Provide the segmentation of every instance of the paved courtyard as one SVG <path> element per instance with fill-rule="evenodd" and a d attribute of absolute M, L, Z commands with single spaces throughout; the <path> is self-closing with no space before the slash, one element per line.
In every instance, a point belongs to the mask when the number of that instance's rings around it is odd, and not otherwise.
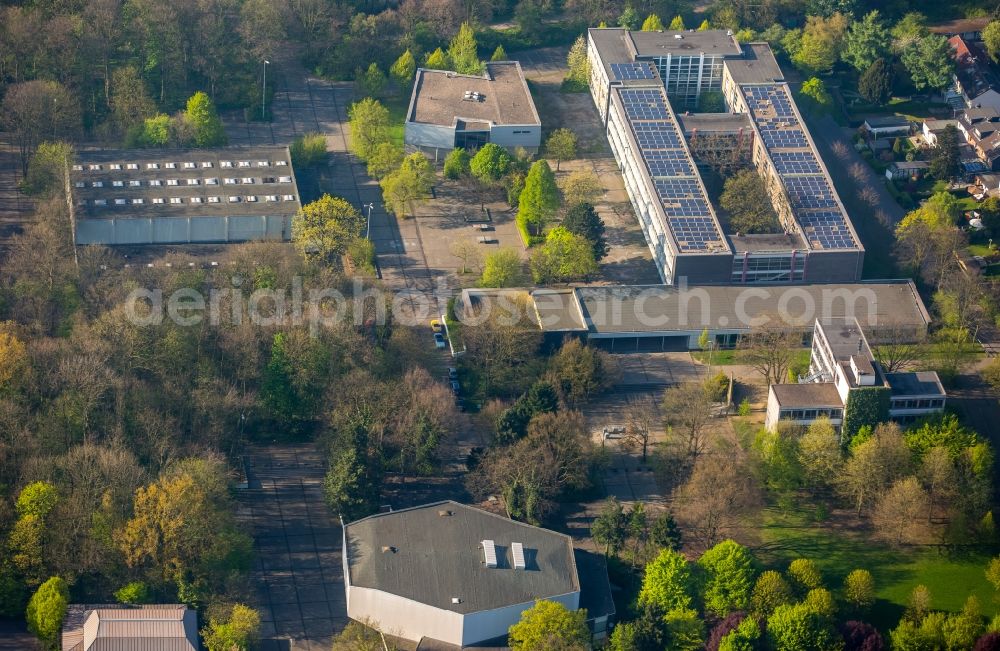
<path fill-rule="evenodd" d="M 341 528 L 323 500 L 322 490 L 325 462 L 317 449 L 307 445 L 274 445 L 267 448 L 254 448 L 249 453 L 248 487 L 239 496 L 239 515 L 254 537 L 255 562 L 251 577 L 257 592 L 248 600 L 260 609 L 262 620 L 261 651 L 329 651 L 334 634 L 343 628 L 347 621 L 341 558 Z"/>

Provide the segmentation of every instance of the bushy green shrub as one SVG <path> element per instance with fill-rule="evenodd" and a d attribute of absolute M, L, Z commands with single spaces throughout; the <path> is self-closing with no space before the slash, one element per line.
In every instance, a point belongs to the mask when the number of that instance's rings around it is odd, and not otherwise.
<path fill-rule="evenodd" d="M 356 238 L 348 247 L 347 254 L 352 264 L 357 272 L 372 274 L 375 272 L 375 248 L 371 240 L 364 238 Z"/>
<path fill-rule="evenodd" d="M 454 148 L 446 157 L 444 161 L 443 173 L 446 178 L 454 180 L 459 178 L 469 173 L 469 164 L 470 158 L 467 151 L 463 148 Z"/>
<path fill-rule="evenodd" d="M 295 139 L 289 147 L 293 166 L 297 168 L 306 168 L 318 166 L 326 161 L 328 156 L 325 136 L 319 133 L 308 133 Z"/>

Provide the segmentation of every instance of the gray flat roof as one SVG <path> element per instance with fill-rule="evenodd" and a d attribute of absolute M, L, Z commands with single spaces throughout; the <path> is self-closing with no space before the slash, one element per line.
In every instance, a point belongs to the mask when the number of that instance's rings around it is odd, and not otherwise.
<path fill-rule="evenodd" d="M 873 357 L 863 330 L 857 318 L 849 318 L 833 317 L 824 319 L 818 324 L 822 330 L 836 361 L 840 362 L 847 361 L 856 356 L 863 356 L 870 360 Z"/>
<path fill-rule="evenodd" d="M 70 173 L 75 219 L 103 219 L 137 217 L 186 217 L 240 215 L 294 215 L 300 210 L 300 199 L 288 149 L 282 145 L 209 149 L 77 151 Z"/>
<path fill-rule="evenodd" d="M 737 84 L 771 83 L 784 81 L 784 76 L 770 48 L 767 43 L 752 43 L 742 46 L 743 58 L 726 59 L 725 66 Z"/>
<path fill-rule="evenodd" d="M 736 134 L 742 129 L 750 129 L 750 120 L 748 115 L 744 113 L 685 113 L 675 115 L 686 136 L 690 137 L 696 131 L 700 133 L 711 133 Z"/>
<path fill-rule="evenodd" d="M 843 403 L 835 385 L 829 381 L 821 383 L 789 384 L 773 384 L 771 388 L 780 406 L 784 408 L 793 408 L 797 407 L 808 408 L 835 407 L 843 407 Z"/>
<path fill-rule="evenodd" d="M 516 61 L 489 62 L 483 75 L 464 75 L 449 71 L 418 69 L 412 93 L 408 116 L 408 122 L 431 124 L 449 127 L 455 126 L 458 120 L 489 123 L 495 125 L 540 125 L 540 121 L 520 66 Z M 481 94 L 479 99 L 465 99 L 468 91 Z"/>
<path fill-rule="evenodd" d="M 707 30 L 703 31 L 689 30 L 680 31 L 665 30 L 656 32 L 629 31 L 627 38 L 637 57 L 656 57 L 670 55 L 696 55 L 702 53 L 709 55 L 728 56 L 740 55 L 742 51 L 739 44 L 733 35 L 724 30 Z"/>
<path fill-rule="evenodd" d="M 909 372 L 889 373 L 885 375 L 893 396 L 945 396 L 946 394 L 941 384 L 937 373 L 933 371 L 921 371 L 917 372 Z"/>
<path fill-rule="evenodd" d="M 795 250 L 803 250 L 808 248 L 806 243 L 798 233 L 778 233 L 776 234 L 744 234 L 740 235 L 730 234 L 729 239 L 733 249 L 736 253 L 751 252 L 779 251 L 784 252 Z"/>
<path fill-rule="evenodd" d="M 351 585 L 375 589 L 407 598 L 442 609 L 465 614 L 499 608 L 579 591 L 580 587 L 571 538 L 563 534 L 525 524 L 452 501 L 445 501 L 368 517 L 345 525 L 346 553 Z M 511 545 L 515 541 L 523 544 L 527 569 L 512 569 Z M 482 540 L 494 540 L 499 567 L 486 568 Z M 383 547 L 392 547 L 396 551 L 383 551 Z"/>

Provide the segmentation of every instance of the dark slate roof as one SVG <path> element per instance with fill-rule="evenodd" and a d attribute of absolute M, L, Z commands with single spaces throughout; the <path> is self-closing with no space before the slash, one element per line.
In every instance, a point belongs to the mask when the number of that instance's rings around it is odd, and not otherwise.
<path fill-rule="evenodd" d="M 888 373 L 886 377 L 893 396 L 944 396 L 945 392 L 941 384 L 937 373 L 932 371 L 923 371 L 919 372 L 910 372 Z"/>
<path fill-rule="evenodd" d="M 789 384 L 779 384 L 771 385 L 771 389 L 774 393 L 779 405 L 783 408 L 807 408 L 830 407 L 842 407 L 843 403 L 835 385 L 829 382 L 821 383 Z"/>
<path fill-rule="evenodd" d="M 476 508 L 449 500 L 373 516 L 347 524 L 345 530 L 350 585 L 380 590 L 449 611 L 465 614 L 500 608 L 580 591 L 580 586 L 571 538 L 563 534 L 517 522 Z M 522 571 L 512 568 L 511 545 L 514 541 L 523 544 L 527 568 Z M 486 568 L 482 540 L 494 540 L 499 567 Z"/>
<path fill-rule="evenodd" d="M 588 620 L 603 616 L 613 616 L 616 612 L 609 580 L 606 561 L 603 555 L 577 548 L 575 552 L 575 558 L 581 585 L 581 594 L 580 607 L 586 609 Z"/>

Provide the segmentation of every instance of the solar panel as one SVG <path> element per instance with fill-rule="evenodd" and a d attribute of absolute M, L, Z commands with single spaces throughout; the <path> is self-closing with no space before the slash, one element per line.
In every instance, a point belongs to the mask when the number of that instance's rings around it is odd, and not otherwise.
<path fill-rule="evenodd" d="M 771 153 L 772 160 L 779 175 L 794 174 L 821 174 L 820 166 L 814 156 L 809 152 L 780 152 L 776 151 Z"/>
<path fill-rule="evenodd" d="M 665 120 L 669 118 L 669 114 L 661 89 L 623 89 L 619 92 L 628 120 Z"/>
<path fill-rule="evenodd" d="M 615 80 L 621 81 L 628 80 L 637 80 L 656 79 L 657 73 L 650 63 L 635 62 L 633 63 L 612 63 L 610 66 L 612 74 Z"/>

